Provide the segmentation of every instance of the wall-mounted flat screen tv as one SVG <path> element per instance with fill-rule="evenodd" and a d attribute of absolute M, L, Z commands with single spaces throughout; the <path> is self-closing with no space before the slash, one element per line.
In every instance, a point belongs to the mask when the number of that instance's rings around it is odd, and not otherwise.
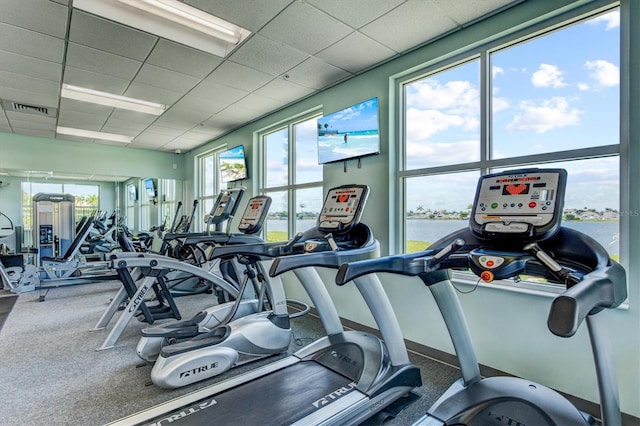
<path fill-rule="evenodd" d="M 132 184 L 129 184 L 128 187 L 128 197 L 130 201 L 137 201 L 137 189 L 136 185 Z"/>
<path fill-rule="evenodd" d="M 146 178 L 148 179 L 144 179 L 143 184 L 144 187 L 148 198 L 152 198 L 156 196 L 157 195 L 154 181 L 150 178 Z"/>
<path fill-rule="evenodd" d="M 322 117 L 317 120 L 318 132 L 318 154 L 319 164 L 323 164 L 351 159 L 380 153 L 378 98 L 373 98 Z"/>
<path fill-rule="evenodd" d="M 244 150 L 244 146 L 240 145 L 219 154 L 219 165 L 221 176 L 221 181 L 224 183 L 246 179 L 248 177 L 247 166 Z"/>

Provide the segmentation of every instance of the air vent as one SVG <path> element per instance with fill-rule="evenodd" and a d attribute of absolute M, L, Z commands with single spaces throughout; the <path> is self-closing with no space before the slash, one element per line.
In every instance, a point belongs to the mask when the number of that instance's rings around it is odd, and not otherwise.
<path fill-rule="evenodd" d="M 56 117 L 57 113 L 56 108 L 49 107 L 36 105 L 27 104 L 14 101 L 6 100 L 2 100 L 2 106 L 5 111 L 12 111 L 17 112 L 37 115 L 51 117 Z"/>
<path fill-rule="evenodd" d="M 44 115 L 48 115 L 48 109 L 47 107 L 43 107 L 24 104 L 13 102 L 12 101 L 13 110 L 20 112 L 26 112 L 36 114 Z"/>

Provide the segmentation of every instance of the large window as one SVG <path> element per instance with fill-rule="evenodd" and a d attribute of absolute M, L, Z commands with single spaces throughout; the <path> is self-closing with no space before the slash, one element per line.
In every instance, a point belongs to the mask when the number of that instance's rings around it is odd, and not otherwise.
<path fill-rule="evenodd" d="M 620 173 L 619 114 L 620 110 L 619 67 L 620 50 L 619 9 L 615 9 L 516 41 L 503 40 L 501 45 L 486 46 L 452 62 L 439 64 L 400 82 L 402 129 L 402 151 L 399 178 L 404 199 L 401 238 L 406 252 L 421 250 L 452 231 L 468 225 L 468 217 L 478 177 L 482 174 L 521 167 L 563 167 L 569 173 L 563 225 L 579 229 L 595 238 L 616 258 L 619 254 L 618 235 Z"/>
<path fill-rule="evenodd" d="M 215 150 L 210 151 L 196 158 L 197 164 L 197 192 L 198 206 L 196 214 L 194 218 L 195 223 L 191 225 L 191 231 L 200 231 L 204 229 L 204 218 L 211 210 L 219 192 L 219 174 L 217 156 L 219 153 L 224 151 L 225 147 L 223 146 Z M 186 212 L 183 214 L 191 214 Z"/>
<path fill-rule="evenodd" d="M 322 175 L 322 166 L 318 164 L 317 149 L 317 113 L 270 129 L 259 135 L 263 160 L 260 192 L 273 198 L 266 226 L 267 241 L 285 241 L 298 232 L 306 230 L 315 225 L 315 221 L 320 211 L 323 200 Z"/>

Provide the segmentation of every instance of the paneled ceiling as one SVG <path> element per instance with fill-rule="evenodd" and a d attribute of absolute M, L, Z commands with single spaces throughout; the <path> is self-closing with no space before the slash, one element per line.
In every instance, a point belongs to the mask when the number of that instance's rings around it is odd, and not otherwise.
<path fill-rule="evenodd" d="M 294 102 L 352 77 L 444 34 L 519 2 L 512 0 L 184 0 L 188 4 L 250 30 L 252 34 L 224 59 L 88 13 L 73 7 L 73 0 L 0 0 L 0 132 L 123 146 L 119 143 L 56 134 L 57 125 L 135 137 L 128 147 L 173 152 L 185 152 Z M 59 97 L 63 83 L 163 103 L 169 108 L 158 117 Z M 47 113 L 15 111 L 13 103 L 46 108 Z"/>

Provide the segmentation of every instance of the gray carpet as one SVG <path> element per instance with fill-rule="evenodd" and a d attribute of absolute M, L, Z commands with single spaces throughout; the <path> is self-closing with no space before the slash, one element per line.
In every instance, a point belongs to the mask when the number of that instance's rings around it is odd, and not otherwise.
<path fill-rule="evenodd" d="M 144 385 L 149 382 L 150 366 L 135 368 L 141 361 L 134 352 L 140 331 L 146 325 L 135 320 L 131 321 L 114 349 L 103 351 L 96 351 L 110 330 L 91 331 L 119 287 L 115 282 L 93 284 L 52 289 L 44 302 L 39 302 L 37 292 L 21 294 L 0 333 L 0 385 L 3 414 L 0 418 L 0 425 L 100 425 L 207 386 L 214 382 L 274 360 L 273 358 L 237 368 L 220 377 L 171 391 Z M 385 423 L 391 425 L 407 425 L 418 419 L 435 400 L 458 376 L 458 370 L 417 355 L 412 355 L 412 359 L 421 369 L 425 385 L 416 391 L 420 398 L 400 413 L 398 417 Z M 293 320 L 294 338 L 290 350 L 294 351 L 323 335 L 321 324 L 315 317 L 307 316 Z M 184 318 L 189 318 L 201 309 L 212 304 L 212 296 L 202 295 L 175 299 Z"/>

